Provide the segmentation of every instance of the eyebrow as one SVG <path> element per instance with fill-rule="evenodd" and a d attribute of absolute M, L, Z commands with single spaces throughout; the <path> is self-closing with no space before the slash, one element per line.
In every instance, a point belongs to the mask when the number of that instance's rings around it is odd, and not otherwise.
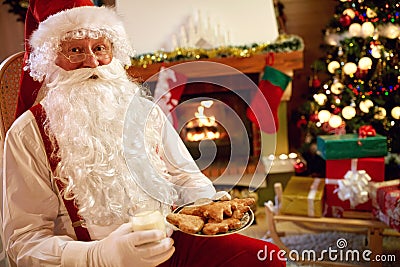
<path fill-rule="evenodd" d="M 101 39 L 103 40 L 96 39 L 91 39 L 95 41 L 96 42 L 91 43 L 81 42 L 81 40 L 74 40 L 66 41 L 60 44 L 60 47 L 68 50 L 75 47 L 83 47 L 88 45 L 91 46 L 95 46 L 100 44 L 111 48 L 112 46 L 112 42 L 107 39 Z"/>

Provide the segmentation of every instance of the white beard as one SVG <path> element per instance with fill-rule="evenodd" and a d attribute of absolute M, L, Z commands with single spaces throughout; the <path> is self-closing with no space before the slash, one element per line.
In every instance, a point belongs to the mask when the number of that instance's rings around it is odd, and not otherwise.
<path fill-rule="evenodd" d="M 135 204 L 142 201 L 151 202 L 160 208 L 160 203 L 147 195 L 136 183 L 125 163 L 122 140 L 125 114 L 131 100 L 143 91 L 127 77 L 125 69 L 115 58 L 110 64 L 93 69 L 88 68 L 66 71 L 57 67 L 48 80 L 48 92 L 42 103 L 47 115 L 46 129 L 50 132 L 57 141 L 59 149 L 57 156 L 61 159 L 56 175 L 66 184 L 64 196 L 73 196 L 79 207 L 79 213 L 87 222 L 103 225 L 126 222 L 129 218 L 128 214 L 131 208 L 135 209 Z"/>

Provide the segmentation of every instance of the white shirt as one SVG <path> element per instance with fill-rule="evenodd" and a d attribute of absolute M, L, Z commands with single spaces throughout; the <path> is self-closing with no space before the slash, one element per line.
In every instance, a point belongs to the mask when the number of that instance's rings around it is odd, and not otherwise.
<path fill-rule="evenodd" d="M 28 111 L 18 118 L 8 132 L 5 140 L 3 170 L 4 181 L 3 188 L 3 225 L 5 245 L 12 267 L 15 263 L 19 266 L 86 266 L 86 254 L 89 243 L 76 241 L 76 237 L 63 202 L 59 195 L 52 175 L 38 127 L 32 113 Z M 166 158 L 176 162 L 166 163 L 169 172 L 173 173 L 173 177 L 177 177 L 173 182 L 179 186 L 192 187 L 192 188 L 179 193 L 180 204 L 192 201 L 202 197 L 211 197 L 216 193 L 211 181 L 199 171 L 187 173 L 183 173 L 176 168 L 180 166 L 197 168 L 194 161 L 186 157 L 171 157 L 171 155 L 182 155 L 182 151 L 188 151 L 176 132 L 170 132 L 165 147 Z M 115 225 L 105 227 L 93 225 L 88 225 L 88 229 L 92 239 L 102 239 L 119 226 Z"/>

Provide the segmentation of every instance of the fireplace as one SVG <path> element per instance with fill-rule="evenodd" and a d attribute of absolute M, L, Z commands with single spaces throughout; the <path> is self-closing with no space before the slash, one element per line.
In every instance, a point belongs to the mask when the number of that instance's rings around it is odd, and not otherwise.
<path fill-rule="evenodd" d="M 221 162 L 227 161 L 232 157 L 241 157 L 256 156 L 260 149 L 253 146 L 255 139 L 259 138 L 260 133 L 256 131 L 246 116 L 246 112 L 247 104 L 242 98 L 233 92 L 217 85 L 202 83 L 191 83 L 186 85 L 185 91 L 176 110 L 178 121 L 178 131 L 182 139 L 195 160 L 199 160 L 200 165 L 202 161 L 208 161 L 212 159 Z M 245 94 L 250 96 L 250 89 Z M 233 145 L 242 149 L 238 149 L 232 148 Z"/>
<path fill-rule="evenodd" d="M 261 135 L 259 129 L 245 116 L 249 101 L 257 88 L 258 74 L 250 74 L 237 76 L 233 75 L 207 78 L 207 81 L 195 80 L 188 80 L 178 105 L 174 111 L 178 120 L 177 131 L 200 169 L 209 177 L 216 178 L 225 172 L 240 174 L 248 172 L 253 173 L 259 160 L 261 149 Z M 154 88 L 156 84 L 152 83 L 150 89 Z"/>

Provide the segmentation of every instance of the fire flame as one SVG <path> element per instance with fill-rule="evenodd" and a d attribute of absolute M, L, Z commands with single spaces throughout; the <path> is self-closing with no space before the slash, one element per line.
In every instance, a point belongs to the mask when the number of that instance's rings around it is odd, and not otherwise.
<path fill-rule="evenodd" d="M 207 139 L 210 140 L 220 139 L 220 133 L 218 129 L 216 121 L 215 116 L 207 116 L 205 113 L 205 108 L 210 108 L 213 103 L 212 99 L 207 101 L 201 101 L 200 106 L 198 106 L 197 111 L 194 115 L 195 115 L 195 119 L 192 120 L 187 123 L 186 127 L 188 131 L 186 135 L 187 140 L 192 141 L 198 141 Z M 193 132 L 194 128 L 196 130 Z"/>

